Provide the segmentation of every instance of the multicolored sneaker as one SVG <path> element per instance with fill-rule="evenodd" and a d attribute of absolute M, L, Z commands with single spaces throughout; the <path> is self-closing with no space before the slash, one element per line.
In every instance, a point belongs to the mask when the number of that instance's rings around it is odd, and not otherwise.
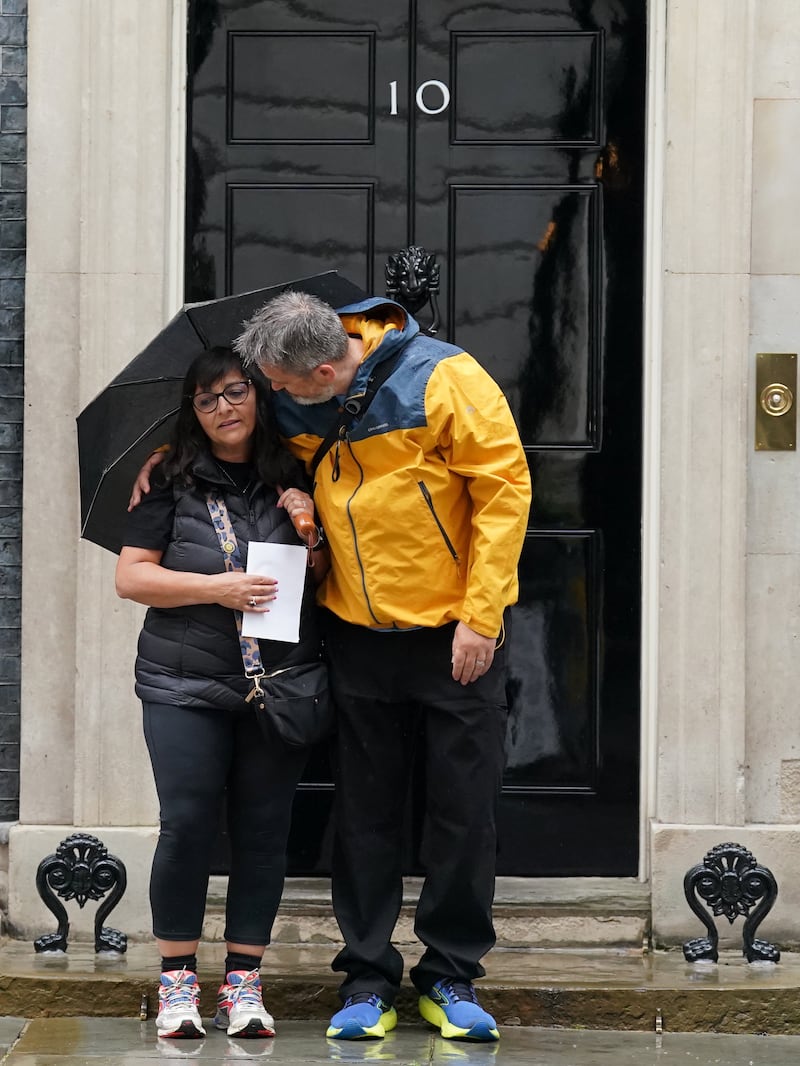
<path fill-rule="evenodd" d="M 359 993 L 346 999 L 343 1008 L 332 1017 L 325 1036 L 333 1039 L 350 1040 L 376 1038 L 382 1038 L 397 1026 L 397 1016 L 395 1008 L 381 999 L 377 994 Z"/>
<path fill-rule="evenodd" d="M 218 1028 L 227 1030 L 229 1036 L 236 1036 L 252 1038 L 265 1037 L 273 1037 L 275 1033 L 274 1020 L 264 1007 L 259 970 L 246 971 L 239 970 L 228 973 L 218 992 L 217 1009 L 213 1024 Z"/>
<path fill-rule="evenodd" d="M 199 1012 L 199 1001 L 200 987 L 197 981 L 197 975 L 192 971 L 185 968 L 179 970 L 162 972 L 158 994 L 159 1004 L 156 1026 L 159 1037 L 198 1039 L 206 1035 Z"/>
<path fill-rule="evenodd" d="M 480 1006 L 473 985 L 467 982 L 442 979 L 435 984 L 428 994 L 420 997 L 419 1010 L 422 1017 L 441 1031 L 441 1035 L 446 1038 L 479 1041 L 499 1041 L 499 1034 L 494 1018 Z"/>

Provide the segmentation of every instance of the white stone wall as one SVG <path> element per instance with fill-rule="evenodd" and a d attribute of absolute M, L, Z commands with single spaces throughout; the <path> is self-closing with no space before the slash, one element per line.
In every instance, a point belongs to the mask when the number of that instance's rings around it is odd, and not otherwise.
<path fill-rule="evenodd" d="M 748 715 L 746 741 L 747 819 L 759 823 L 800 823 L 800 715 L 798 711 L 800 663 L 800 458 L 793 452 L 756 453 L 751 446 L 748 457 L 747 608 L 748 669 L 747 688 Z M 797 5 L 790 0 L 760 0 L 757 11 L 754 72 L 754 142 L 750 356 L 750 397 L 754 397 L 753 369 L 757 352 L 800 352 L 800 209 L 796 180 L 800 163 L 800 30 Z"/>

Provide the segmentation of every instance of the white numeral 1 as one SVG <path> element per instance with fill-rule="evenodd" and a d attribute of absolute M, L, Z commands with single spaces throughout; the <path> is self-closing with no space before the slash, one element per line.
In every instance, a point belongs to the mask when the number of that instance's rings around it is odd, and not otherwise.
<path fill-rule="evenodd" d="M 397 81 L 392 81 L 390 84 L 390 115 L 398 115 L 397 87 Z"/>

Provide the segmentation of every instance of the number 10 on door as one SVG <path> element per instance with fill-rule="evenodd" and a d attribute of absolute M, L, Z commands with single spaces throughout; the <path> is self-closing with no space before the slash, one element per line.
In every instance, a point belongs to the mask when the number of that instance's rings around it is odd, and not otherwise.
<path fill-rule="evenodd" d="M 418 86 L 415 99 L 417 108 L 424 113 L 430 115 L 437 115 L 443 112 L 448 108 L 450 101 L 450 93 L 446 84 L 437 80 L 428 80 Z M 391 81 L 389 85 L 390 91 L 390 115 L 398 115 L 398 102 L 397 81 Z M 431 98 L 437 91 L 440 97 L 438 106 L 430 106 Z M 426 90 L 432 90 L 428 94 L 428 102 L 425 98 Z"/>

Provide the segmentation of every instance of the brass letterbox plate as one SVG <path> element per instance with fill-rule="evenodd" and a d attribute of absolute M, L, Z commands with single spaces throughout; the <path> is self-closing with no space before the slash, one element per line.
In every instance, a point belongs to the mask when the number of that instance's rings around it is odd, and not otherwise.
<path fill-rule="evenodd" d="M 794 450 L 796 446 L 797 376 L 797 353 L 760 353 L 756 355 L 755 422 L 755 450 Z"/>

